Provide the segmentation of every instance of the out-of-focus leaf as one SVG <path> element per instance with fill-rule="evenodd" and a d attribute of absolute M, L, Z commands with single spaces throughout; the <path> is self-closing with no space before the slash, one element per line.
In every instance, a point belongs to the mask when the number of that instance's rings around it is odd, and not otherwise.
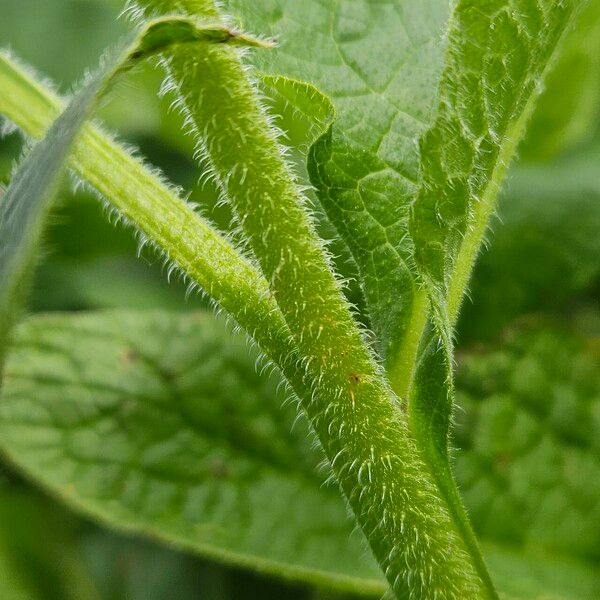
<path fill-rule="evenodd" d="M 501 199 L 499 210 L 500 219 L 489 236 L 492 245 L 482 255 L 475 271 L 470 293 L 471 301 L 466 303 L 459 327 L 462 342 L 492 339 L 515 318 L 524 313 L 535 311 L 562 311 L 577 299 L 595 295 L 600 278 L 600 180 L 598 176 L 600 165 L 600 143 L 594 142 L 567 156 L 539 166 L 523 165 L 514 169 Z"/>
<path fill-rule="evenodd" d="M 42 2 L 38 0 L 19 0 L 2 3 L 2 19 L 0 19 L 0 37 L 2 45 L 9 44 L 12 49 L 25 59 L 37 65 L 49 75 L 64 84 L 69 85 L 87 68 L 94 63 L 103 50 L 127 31 L 126 22 L 116 20 L 123 3 L 119 0 L 49 0 Z"/>
<path fill-rule="evenodd" d="M 24 580 L 23 576 L 15 567 L 10 557 L 0 541 L 0 594 L 3 599 L 8 600 L 35 600 L 35 595 Z"/>
<path fill-rule="evenodd" d="M 72 144 L 91 108 L 100 84 L 94 82 L 85 88 L 72 102 L 69 110 L 60 117 L 51 128 L 46 138 L 34 146 L 12 178 L 10 185 L 0 204 L 0 278 L 2 282 L 0 293 L 0 371 L 4 358 L 9 332 L 20 308 L 38 242 Z"/>
<path fill-rule="evenodd" d="M 548 77 L 521 151 L 524 157 L 531 160 L 543 160 L 569 148 L 578 142 L 588 137 L 598 129 L 600 114 L 600 62 L 597 58 L 600 54 L 600 0 L 588 0 L 579 15 L 575 26 L 565 39 L 557 62 Z"/>
<path fill-rule="evenodd" d="M 457 454 L 457 475 L 475 527 L 484 538 L 536 547 L 552 552 L 598 561 L 600 553 L 600 338 L 589 338 L 571 330 L 543 321 L 508 330 L 500 348 L 482 349 L 460 356 L 457 374 L 458 400 L 456 443 L 460 450 Z"/>
<path fill-rule="evenodd" d="M 597 593 L 600 582 L 600 572 L 595 564 L 577 562 L 568 557 L 543 552 L 533 547 L 523 551 L 499 544 L 491 544 L 483 541 L 483 550 L 491 570 L 498 582 L 502 600 L 597 600 Z"/>
<path fill-rule="evenodd" d="M 375 565 L 367 558 L 335 487 L 321 487 L 323 479 L 314 472 L 320 457 L 313 449 L 304 422 L 290 430 L 297 409 L 290 405 L 281 413 L 282 394 L 276 394 L 277 380 L 259 377 L 245 341 L 239 337 L 229 338 L 212 316 L 125 312 L 95 315 L 40 317 L 23 325 L 7 365 L 5 391 L 0 404 L 0 440 L 11 459 L 74 506 L 116 527 L 141 532 L 219 560 L 335 588 L 383 593 L 385 586 Z"/>
<path fill-rule="evenodd" d="M 100 600 L 97 590 L 81 554 L 81 548 L 76 540 L 76 520 L 64 510 L 35 492 L 0 484 L 0 598 L 10 600 Z"/>

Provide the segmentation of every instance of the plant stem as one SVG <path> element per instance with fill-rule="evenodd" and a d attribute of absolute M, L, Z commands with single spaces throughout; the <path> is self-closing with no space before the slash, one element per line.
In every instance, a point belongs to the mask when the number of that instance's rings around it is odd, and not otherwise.
<path fill-rule="evenodd" d="M 172 86 L 224 193 L 232 205 L 288 325 L 298 350 L 295 358 L 304 370 L 308 394 L 300 394 L 301 403 L 328 457 L 335 476 L 391 586 L 399 598 L 486 598 L 486 593 L 410 435 L 404 417 L 379 368 L 363 340 L 315 230 L 262 106 L 236 53 L 210 47 L 206 56 L 192 50 L 167 54 L 165 61 Z M 152 11 L 168 13 L 175 9 L 215 16 L 213 3 L 193 1 L 173 2 L 148 1 Z"/>
<path fill-rule="evenodd" d="M 128 220 L 136 225 L 147 239 L 159 247 L 248 331 L 255 333 L 262 348 L 275 360 L 293 351 L 286 325 L 264 278 L 250 262 L 239 254 L 227 240 L 162 181 L 159 175 L 139 162 L 107 135 L 92 125 L 85 125 L 70 159 L 70 166 Z M 45 89 L 5 54 L 0 54 L 0 112 L 34 138 L 41 138 L 64 107 L 62 99 Z"/>

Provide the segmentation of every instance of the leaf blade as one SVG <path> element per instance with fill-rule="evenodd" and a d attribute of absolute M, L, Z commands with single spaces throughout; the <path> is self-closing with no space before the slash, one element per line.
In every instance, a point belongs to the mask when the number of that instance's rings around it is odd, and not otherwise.
<path fill-rule="evenodd" d="M 18 467 L 78 511 L 88 513 L 108 526 L 157 538 L 169 544 L 222 561 L 316 585 L 374 596 L 382 594 L 386 586 L 355 535 L 340 497 L 313 469 L 321 458 L 307 439 L 303 422 L 290 429 L 296 414 L 292 406 L 281 408 L 276 380 L 258 374 L 243 339 L 229 334 L 209 314 L 181 315 L 149 311 L 115 311 L 103 313 L 37 316 L 25 322 L 17 329 L 17 342 L 8 362 L 6 387 L 0 398 L 0 448 Z M 556 517 L 538 509 L 553 504 L 543 477 L 547 474 L 544 435 L 530 447 L 531 402 L 543 406 L 548 387 L 574 392 L 580 406 L 592 411 L 600 383 L 592 341 L 563 327 L 549 327 L 543 323 L 516 330 L 507 345 L 462 353 L 458 381 L 463 412 L 456 439 L 464 449 L 459 458 L 458 477 L 500 589 L 512 598 L 576 600 L 596 590 L 600 575 L 593 564 L 599 550 L 600 536 L 593 510 L 600 495 L 599 486 L 589 489 L 587 522 L 581 524 L 582 535 L 571 536 L 567 527 L 556 536 Z M 579 449 L 578 465 L 584 466 L 596 457 L 578 485 L 597 480 L 600 465 L 592 431 L 583 450 L 579 441 L 564 437 L 557 448 L 562 474 L 561 491 L 571 493 L 574 450 Z M 185 487 L 192 498 L 214 498 L 212 514 L 206 501 L 168 503 L 167 482 Z M 542 366 L 550 379 L 506 375 Z M 550 423 L 536 416 L 536 427 L 555 431 L 565 425 L 558 415 Z M 489 496 L 499 475 L 508 481 L 504 494 Z M 247 535 L 246 523 L 266 523 L 261 535 Z M 572 523 L 579 510 L 573 502 L 560 520 Z M 132 458 L 141 454 L 148 458 L 140 462 L 142 474 L 132 471 Z M 575 357 L 579 371 L 568 371 L 564 357 Z M 247 490 L 233 498 L 225 489 L 229 484 Z M 114 472 L 115 453 L 121 453 L 122 473 Z M 130 484 L 115 486 L 109 484 L 122 475 Z M 584 426 L 600 428 L 600 421 L 587 418 Z M 248 522 L 232 513 L 254 514 Z M 290 495 L 275 493 L 281 482 Z M 157 484 L 139 485 L 155 477 Z M 532 526 L 520 527 L 514 517 Z M 192 478 L 178 478 L 182 470 Z M 202 486 L 205 494 L 193 493 Z"/>
<path fill-rule="evenodd" d="M 226 7 L 249 26 L 281 38 L 281 50 L 254 58 L 259 69 L 310 81 L 331 98 L 337 111 L 337 120 L 330 135 L 321 139 L 311 151 L 309 170 L 320 201 L 328 217 L 349 248 L 358 267 L 371 326 L 377 335 L 376 347 L 386 366 L 396 393 L 406 396 L 412 375 L 412 366 L 427 314 L 426 298 L 415 281 L 411 242 L 407 235 L 409 205 L 416 191 L 418 172 L 418 149 L 414 142 L 432 117 L 437 95 L 437 81 L 443 65 L 444 31 L 451 4 L 444 0 L 392 3 L 345 0 L 337 3 L 305 2 L 274 2 L 255 4 L 230 0 Z M 306 45 L 307 28 L 314 37 L 308 55 Z"/>
<path fill-rule="evenodd" d="M 192 315 L 124 311 L 68 317 L 58 315 L 35 318 L 25 323 L 9 359 L 6 385 L 0 405 L 3 446 L 9 457 L 70 504 L 119 529 L 142 532 L 224 562 L 294 579 L 367 594 L 383 593 L 385 586 L 375 565 L 365 557 L 338 491 L 331 487 L 318 489 L 324 479 L 314 471 L 322 456 L 312 448 L 305 423 L 300 421 L 289 436 L 297 412 L 290 404 L 282 412 L 277 379 L 261 377 L 255 369 L 256 356 L 249 353 L 244 338 L 227 335 L 220 323 L 207 314 Z M 322 554 L 329 534 L 338 545 L 333 553 Z M 341 556 L 350 564 L 340 572 L 332 567 Z M 61 447 L 59 432 L 64 425 L 68 443 Z M 284 527 L 285 535 L 278 535 L 277 526 Z M 56 468 L 46 469 L 49 459 Z"/>

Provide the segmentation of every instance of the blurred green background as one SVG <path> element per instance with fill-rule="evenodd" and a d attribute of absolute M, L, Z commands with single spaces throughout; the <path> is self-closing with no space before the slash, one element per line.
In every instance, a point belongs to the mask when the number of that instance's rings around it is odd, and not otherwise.
<path fill-rule="evenodd" d="M 490 237 L 490 246 L 481 257 L 459 328 L 459 356 L 471 356 L 481 348 L 505 344 L 519 324 L 550 319 L 594 341 L 591 352 L 598 353 L 600 276 L 600 109 L 600 66 L 574 60 L 559 77 L 559 99 L 547 97 L 522 150 L 520 163 L 514 168 Z M 0 467 L 0 579 L 5 564 L 15 565 L 40 599 L 165 600 L 249 598 L 323 598 L 332 596 L 223 567 L 141 540 L 120 536 L 68 512 L 5 465 Z M 137 259 L 137 243 L 130 231 L 110 225 L 107 211 L 97 199 L 66 184 L 46 237 L 45 252 L 36 277 L 30 308 L 33 312 L 82 310 L 113 307 L 149 308 L 158 307 L 184 311 L 206 306 L 196 294 L 185 298 L 185 287 L 179 280 L 168 283 L 161 259 L 146 249 Z M 94 68 L 103 50 L 124 35 L 128 25 L 119 16 L 122 0 L 2 0 L 0 14 L 0 45 L 11 47 L 16 55 L 53 81 L 64 94 L 90 68 Z M 118 88 L 102 112 L 103 121 L 125 141 L 137 147 L 150 163 L 161 168 L 170 180 L 184 188 L 209 216 L 224 225 L 230 219 L 225 208 L 215 208 L 216 191 L 198 184 L 200 172 L 192 159 L 193 143 L 181 133 L 179 116 L 169 110 L 169 100 L 157 98 L 161 75 L 149 66 L 139 70 Z M 7 183 L 13 164 L 22 151 L 22 138 L 11 132 L 0 141 L 0 182 Z M 480 367 L 470 358 L 467 372 L 459 371 L 462 403 L 470 407 L 477 397 L 490 393 L 481 382 L 473 383 Z M 567 124 L 555 121 L 557 104 L 574 115 Z M 461 420 L 457 440 L 463 442 L 468 419 Z M 27 598 L 31 590 L 20 591 L 14 586 L 14 598 Z M 580 100 L 582 80 L 586 86 L 584 104 Z M 587 555 L 600 557 L 598 544 Z M 577 81 L 572 88 L 564 84 L 570 77 Z M 524 380 L 534 387 L 536 378 L 526 376 Z"/>

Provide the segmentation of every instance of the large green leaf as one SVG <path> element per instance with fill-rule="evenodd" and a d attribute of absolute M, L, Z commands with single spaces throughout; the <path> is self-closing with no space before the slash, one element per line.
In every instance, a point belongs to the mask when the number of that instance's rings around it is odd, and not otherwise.
<path fill-rule="evenodd" d="M 0 400 L 0 446 L 13 462 L 69 504 L 111 526 L 148 535 L 214 559 L 337 589 L 376 595 L 386 589 L 375 564 L 367 556 L 336 489 L 323 484 L 325 475 L 315 471 L 321 457 L 311 444 L 305 422 L 294 423 L 296 408 L 280 405 L 285 395 L 277 390 L 278 378 L 256 373 L 256 356 L 241 337 L 228 334 L 209 314 L 179 315 L 151 312 L 114 312 L 73 316 L 44 316 L 31 319 L 18 328 L 16 344 L 7 364 L 6 386 Z M 458 459 L 458 476 L 499 587 L 511 598 L 593 600 L 600 578 L 590 564 L 600 553 L 598 518 L 600 461 L 596 442 L 599 430 L 597 397 L 600 387 L 595 343 L 575 333 L 544 327 L 511 335 L 507 349 L 488 349 L 460 355 L 458 378 L 465 413 L 461 413 L 456 441 L 463 449 Z"/>
<path fill-rule="evenodd" d="M 376 592 L 386 590 L 375 564 L 368 559 L 336 487 L 322 487 L 325 475 L 315 474 L 321 456 L 313 447 L 304 421 L 290 428 L 297 413 L 295 405 L 280 409 L 285 394 L 277 392 L 278 378 L 261 377 L 256 370 L 256 358 L 243 338 L 224 334 L 223 325 L 207 314 L 189 316 L 139 312 L 70 317 L 60 316 L 31 319 L 21 329 L 7 365 L 5 389 L 0 410 L 0 437 L 9 458 L 76 507 L 120 528 L 141 531 L 226 562 L 345 589 Z"/>
<path fill-rule="evenodd" d="M 410 272 L 411 246 L 407 238 L 408 204 L 415 194 L 419 163 L 416 140 L 430 122 L 437 95 L 437 83 L 443 64 L 443 36 L 450 9 L 448 0 L 409 0 L 402 3 L 385 1 L 351 0 L 324 2 L 317 0 L 270 0 L 252 3 L 230 0 L 226 4 L 229 12 L 240 16 L 244 25 L 279 38 L 280 47 L 268 55 L 254 57 L 260 70 L 273 73 L 280 73 L 311 82 L 331 98 L 336 108 L 337 120 L 331 132 L 318 143 L 311 156 L 311 177 L 325 211 L 352 253 L 358 267 L 372 327 L 377 335 L 377 346 L 386 363 L 397 375 L 397 387 L 402 388 L 410 376 L 413 355 L 422 329 L 426 307 L 423 294 L 419 293 Z M 311 40 L 307 46 L 307 31 Z"/>

